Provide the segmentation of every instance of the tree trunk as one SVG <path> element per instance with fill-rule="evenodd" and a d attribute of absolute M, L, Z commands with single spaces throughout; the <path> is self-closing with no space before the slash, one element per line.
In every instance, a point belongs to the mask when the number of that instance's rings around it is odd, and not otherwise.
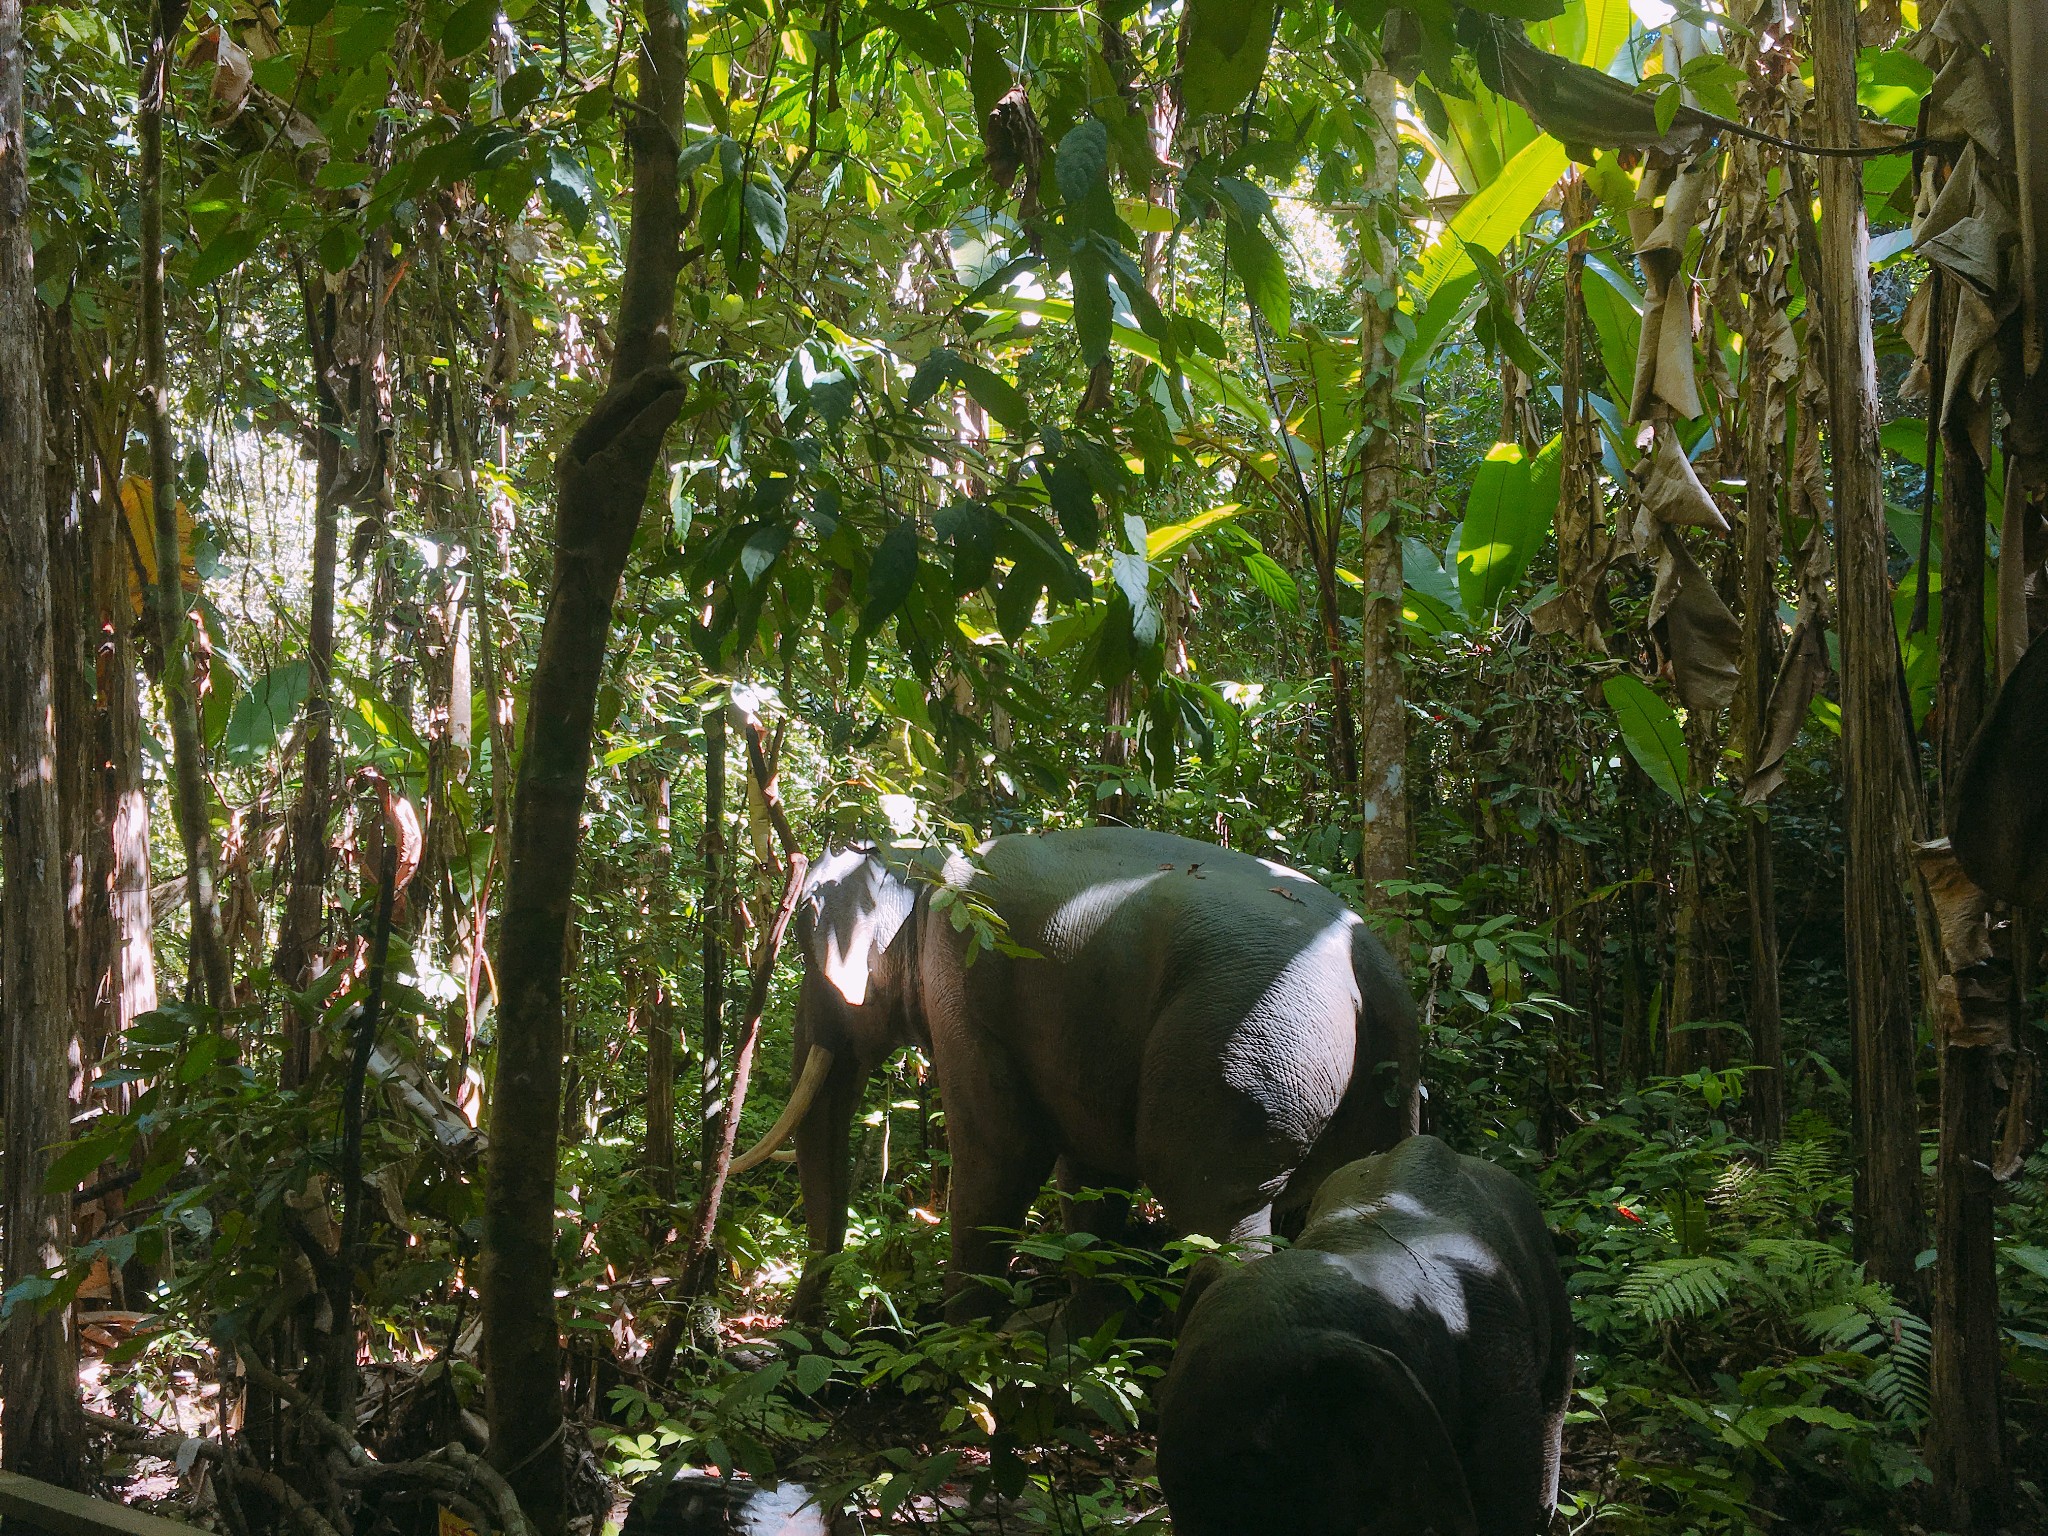
<path fill-rule="evenodd" d="M 87 498 L 93 629 L 93 744 L 95 775 L 89 899 L 107 905 L 113 946 L 101 985 L 102 1013 L 96 1027 L 104 1046 L 124 1033 L 135 1018 L 157 1007 L 150 857 L 150 814 L 142 776 L 140 707 L 129 583 L 134 564 L 127 542 L 119 489 L 120 465 L 95 427 L 96 493 Z"/>
<path fill-rule="evenodd" d="M 1398 199 L 1400 165 L 1392 76 L 1378 70 L 1367 77 L 1366 98 L 1373 121 L 1374 164 L 1363 198 L 1368 211 L 1361 223 L 1361 303 L 1362 414 L 1369 437 L 1363 454 L 1359 508 L 1364 536 L 1361 574 L 1365 593 L 1358 686 L 1363 794 L 1360 875 L 1370 900 L 1391 881 L 1407 878 L 1410 866 L 1410 823 L 1406 774 L 1408 737 L 1403 669 L 1401 526 L 1398 507 L 1402 442 L 1395 396 L 1396 362 L 1385 346 L 1395 308 L 1398 254 L 1381 232 L 1379 210 Z"/>
<path fill-rule="evenodd" d="M 681 408 L 685 386 L 668 366 L 683 226 L 676 161 L 683 135 L 688 40 L 672 6 L 647 4 L 638 101 L 629 118 L 633 176 L 631 223 L 614 334 L 618 340 L 605 394 L 566 448 L 559 475 L 553 576 L 528 701 L 524 748 L 514 792 L 497 964 L 500 999 L 487 1157 L 481 1295 L 491 1461 L 506 1475 L 539 1536 L 560 1536 L 566 1527 L 564 1429 L 553 1258 L 563 1045 L 563 969 L 598 691 L 602 680 L 613 603 L 667 429 Z"/>
<path fill-rule="evenodd" d="M 188 648 L 188 611 L 182 588 L 182 540 L 178 526 L 176 469 L 169 416 L 164 278 L 167 257 L 163 233 L 163 121 L 175 40 L 186 16 L 186 0 L 157 0 L 154 35 L 139 89 L 141 292 L 140 317 L 142 368 L 140 390 L 149 441 L 157 570 L 152 599 L 162 657 L 161 688 L 172 741 L 172 798 L 187 868 L 192 987 L 196 1000 L 222 1007 L 229 1001 L 229 967 L 222 937 L 202 736 Z"/>
<path fill-rule="evenodd" d="M 0 868 L 0 1005 L 5 1022 L 4 1250 L 0 1250 L 0 1280 L 9 1290 L 63 1261 L 71 1234 L 69 1191 L 46 1189 L 51 1148 L 69 1135 L 67 1047 L 70 1043 L 58 792 L 44 444 L 43 335 L 33 269 L 24 129 L 25 59 L 20 0 L 0 0 L 0 571 Z M 76 1359 L 68 1308 L 18 1304 L 0 1337 L 0 1466 L 64 1486 L 78 1487 L 82 1474 Z"/>
<path fill-rule="evenodd" d="M 1784 422 L 1780 389 L 1771 375 L 1762 326 L 1752 325 L 1745 337 L 1743 468 L 1746 479 L 1742 536 L 1742 651 L 1739 671 L 1741 743 L 1745 766 L 1752 771 L 1761 760 L 1768 730 L 1767 699 L 1778 668 L 1780 624 L 1776 584 L 1780 446 L 1772 430 Z M 1775 905 L 1775 874 L 1768 802 L 1746 808 L 1744 819 L 1749 935 L 1749 1022 L 1752 1070 L 1747 1085 L 1754 1136 L 1768 1147 L 1782 1139 L 1784 1123 L 1782 1012 Z"/>
<path fill-rule="evenodd" d="M 700 1077 L 694 1117 L 698 1132 L 700 1171 L 711 1167 L 714 1148 L 720 1138 L 718 1123 L 723 1103 L 721 1074 L 724 1046 L 725 969 L 724 932 L 728 888 L 726 832 L 726 704 L 723 697 L 704 713 L 705 749 L 704 821 L 699 853 L 705 878 L 700 899 L 701 929 L 701 1050 Z"/>
<path fill-rule="evenodd" d="M 643 974 L 637 1004 L 647 1049 L 645 1160 L 652 1186 L 663 1201 L 673 1201 L 676 1185 L 675 1148 L 675 1022 L 671 988 L 672 952 L 667 943 L 656 943 L 652 968 Z M 672 910 L 672 783 L 665 768 L 649 787 L 648 806 L 655 844 L 649 898 L 645 910 L 646 932 L 651 936 Z"/>
<path fill-rule="evenodd" d="M 1996 1048 L 1958 1033 L 1944 1039 L 1941 1070 L 1941 1143 L 1937 1163 L 1935 1291 L 1928 1456 L 1945 1527 L 1966 1536 L 1989 1536 L 1998 1529 L 2005 1479 L 2001 1441 L 2000 1384 L 2003 1356 L 1995 1259 L 1996 1185 L 1991 1172 L 1997 1128 Z M 2011 977 L 1996 966 L 2001 1006 Z M 1973 979 L 1967 971 L 1954 978 L 1966 990 Z"/>
<path fill-rule="evenodd" d="M 71 319 L 67 309 L 50 315 L 45 326 L 46 480 L 54 715 L 60 819 L 61 885 L 66 927 L 68 1014 L 78 1039 L 69 1098 L 81 1106 L 109 1031 L 103 1007 L 106 980 L 112 968 L 114 935 L 108 904 L 93 897 L 93 876 L 111 862 L 95 855 L 90 617 L 92 613 L 90 549 L 82 478 L 85 459 L 72 365 Z"/>
<path fill-rule="evenodd" d="M 1845 947 L 1858 1145 L 1854 1200 L 1857 1250 L 1873 1274 L 1908 1299 L 1922 1293 L 1916 1260 L 1927 1235 L 1921 1182 L 1913 1004 L 1906 968 L 1910 940 L 1903 898 L 1902 799 L 1907 783 L 1888 572 L 1861 162 L 1832 156 L 1820 164 L 1822 261 L 1819 289 L 1826 340 L 1838 567 L 1845 833 Z M 1811 13 L 1819 138 L 1832 146 L 1857 144 L 1856 0 L 1816 0 Z"/>
<path fill-rule="evenodd" d="M 1967 428 L 1943 434 L 1941 449 L 1944 475 L 1939 650 L 1940 655 L 1937 760 L 1943 803 L 1958 783 L 1967 749 L 1984 714 L 1987 698 L 1985 610 L 1987 500 L 1984 469 Z"/>
<path fill-rule="evenodd" d="M 339 306 L 334 294 L 303 284 L 307 339 L 317 405 L 314 519 L 308 641 L 308 690 L 304 707 L 304 742 L 300 793 L 290 817 L 290 882 L 274 960 L 275 975 L 286 987 L 303 990 L 311 981 L 325 902 L 333 749 L 331 697 L 334 638 L 334 591 L 337 574 L 343 428 L 342 385 L 336 351 Z M 311 1066 L 312 1021 L 293 1011 L 287 1026 L 281 1081 L 286 1088 L 302 1083 Z"/>

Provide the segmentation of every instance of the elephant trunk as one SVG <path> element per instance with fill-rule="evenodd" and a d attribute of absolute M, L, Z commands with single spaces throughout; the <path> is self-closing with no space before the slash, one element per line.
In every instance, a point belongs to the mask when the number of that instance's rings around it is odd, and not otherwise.
<path fill-rule="evenodd" d="M 807 1115 L 831 1072 L 834 1061 L 833 1052 L 821 1046 L 814 1046 L 807 1055 L 803 1070 L 787 1104 L 770 1131 L 753 1147 L 733 1160 L 730 1169 L 732 1176 L 745 1173 L 765 1162 L 787 1141 Z"/>

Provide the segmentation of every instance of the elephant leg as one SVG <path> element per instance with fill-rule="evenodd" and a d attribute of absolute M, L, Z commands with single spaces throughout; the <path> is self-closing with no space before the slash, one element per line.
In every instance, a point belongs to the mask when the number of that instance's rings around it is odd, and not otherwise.
<path fill-rule="evenodd" d="M 845 1246 L 851 1188 L 850 1125 L 863 1097 L 868 1072 L 849 1054 L 835 1063 L 815 1103 L 795 1132 L 808 1242 L 807 1261 L 792 1302 L 791 1315 L 795 1320 L 815 1322 L 822 1317 L 825 1291 L 834 1262 Z"/>
<path fill-rule="evenodd" d="M 1067 1231 L 1073 1233 L 1089 1232 L 1105 1243 L 1123 1243 L 1129 1239 L 1131 1203 L 1128 1192 L 1120 1188 L 1120 1182 L 1113 1174 L 1063 1155 L 1056 1165 L 1056 1178 L 1062 1197 L 1062 1216 Z M 1099 1198 L 1080 1200 L 1073 1197 L 1086 1190 L 1102 1191 Z"/>
<path fill-rule="evenodd" d="M 1204 1046 L 1226 1030 L 1196 1014 L 1159 1022 L 1148 1045 L 1138 1106 L 1137 1149 L 1141 1176 L 1165 1208 L 1174 1230 L 1224 1241 L 1251 1242 L 1272 1232 L 1272 1206 L 1288 1177 L 1336 1107 L 1337 1095 L 1319 1086 L 1295 1094 L 1283 1073 L 1247 1074 L 1257 1080 L 1232 1082 L 1225 1063 Z M 1240 1054 L 1284 1063 L 1289 1059 L 1287 1043 L 1278 1039 L 1245 1044 Z"/>
<path fill-rule="evenodd" d="M 957 1321 L 989 1316 L 1004 1303 L 992 1281 L 1000 1278 L 1008 1265 L 1008 1245 L 1053 1168 L 1058 1151 L 1055 1129 L 1030 1096 L 1027 1088 L 992 1044 L 975 1040 L 981 1054 L 972 1064 L 959 1061 L 957 1052 L 939 1051 L 940 1085 L 947 1112 L 947 1136 L 952 1165 L 949 1206 L 951 1259 L 945 1281 L 947 1319 Z"/>
<path fill-rule="evenodd" d="M 1115 1175 L 1062 1155 L 1056 1169 L 1065 1227 L 1069 1234 L 1089 1234 L 1097 1238 L 1096 1248 L 1126 1248 L 1132 1237 L 1131 1200 Z M 1110 1280 L 1076 1272 L 1072 1278 L 1072 1293 L 1063 1310 L 1062 1320 L 1070 1336 L 1089 1337 L 1110 1319 L 1129 1310 L 1130 1298 L 1121 1286 Z M 1084 1200 L 1073 1198 L 1083 1190 L 1101 1191 L 1098 1197 Z"/>
<path fill-rule="evenodd" d="M 1470 1471 L 1469 1486 L 1480 1531 L 1507 1536 L 1542 1536 L 1556 1501 L 1557 1469 L 1554 1437 L 1547 1433 L 1550 1425 L 1533 1385 L 1525 1384 L 1511 1390 L 1490 1394 L 1475 1411 L 1461 1456 Z"/>

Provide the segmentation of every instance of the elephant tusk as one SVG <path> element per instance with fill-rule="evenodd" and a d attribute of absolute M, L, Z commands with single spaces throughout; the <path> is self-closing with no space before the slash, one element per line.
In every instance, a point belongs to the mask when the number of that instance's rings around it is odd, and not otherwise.
<path fill-rule="evenodd" d="M 787 1105 L 769 1132 L 751 1149 L 734 1159 L 729 1168 L 729 1175 L 738 1175 L 749 1171 L 770 1159 L 781 1144 L 789 1138 L 809 1111 L 834 1063 L 833 1052 L 814 1045 L 806 1058 L 804 1069 Z"/>

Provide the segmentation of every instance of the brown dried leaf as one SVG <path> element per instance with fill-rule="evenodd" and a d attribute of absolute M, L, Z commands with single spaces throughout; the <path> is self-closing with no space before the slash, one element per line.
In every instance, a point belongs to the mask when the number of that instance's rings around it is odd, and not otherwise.
<path fill-rule="evenodd" d="M 1657 522 L 1667 527 L 1684 526 L 1705 527 L 1724 534 L 1731 531 L 1730 521 L 1697 476 L 1668 418 L 1655 421 L 1653 446 L 1630 472 L 1643 502 Z"/>
<path fill-rule="evenodd" d="M 1709 579 L 1690 556 L 1677 534 L 1666 528 L 1662 536 L 1656 587 L 1651 606 L 1651 627 L 1670 660 L 1676 691 L 1689 710 L 1718 712 L 1731 702 L 1738 678 L 1741 635 L 1739 623 Z"/>
<path fill-rule="evenodd" d="M 1756 761 L 1745 778 L 1743 803 L 1751 806 L 1767 800 L 1784 780 L 1784 760 L 1799 736 L 1811 704 L 1828 674 L 1824 630 L 1815 611 L 1810 608 L 1797 619 L 1766 706 L 1764 739 Z"/>
<path fill-rule="evenodd" d="M 2019 905 L 2038 905 L 2048 898 L 2048 642 L 2036 641 L 2007 678 L 1971 744 L 1948 810 L 1948 825 L 1956 857 L 1971 879 L 1993 897 Z"/>
<path fill-rule="evenodd" d="M 1951 971 L 1960 971 L 1992 957 L 1989 923 L 1990 897 L 1970 879 L 1955 856 L 1949 838 L 1915 843 L 1912 850 L 1918 872 L 1930 899 L 1940 935 L 1945 962 Z"/>

